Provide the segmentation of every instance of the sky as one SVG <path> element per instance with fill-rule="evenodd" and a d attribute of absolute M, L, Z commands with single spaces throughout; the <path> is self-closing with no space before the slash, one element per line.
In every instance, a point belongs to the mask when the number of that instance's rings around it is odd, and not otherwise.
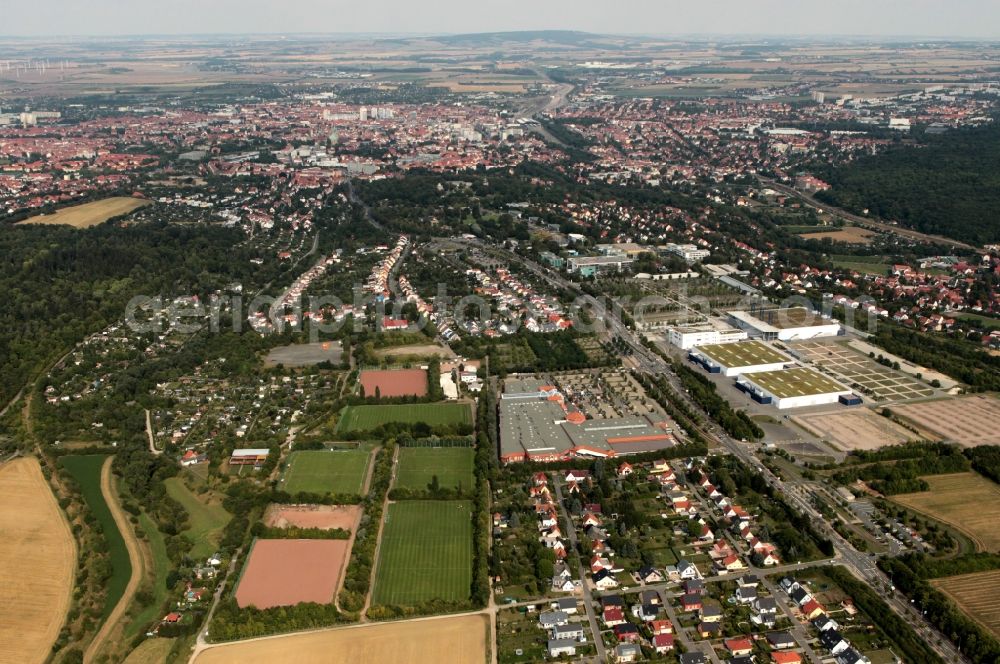
<path fill-rule="evenodd" d="M 0 0 L 0 35 L 11 36 L 294 33 L 409 33 L 438 34 L 518 30 L 561 29 L 620 34 L 675 35 L 812 35 L 913 36 L 1000 39 L 1000 0 L 373 0 L 43 0 L 36 2 Z"/>

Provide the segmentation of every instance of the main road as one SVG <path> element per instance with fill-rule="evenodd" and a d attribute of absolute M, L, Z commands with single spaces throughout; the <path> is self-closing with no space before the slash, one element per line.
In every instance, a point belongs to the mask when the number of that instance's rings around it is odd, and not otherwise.
<path fill-rule="evenodd" d="M 795 482 L 785 482 L 769 470 L 756 455 L 751 445 L 736 440 L 724 432 L 699 428 L 698 433 L 758 471 L 773 488 L 787 498 L 804 514 L 813 519 L 817 529 L 833 543 L 836 558 L 857 578 L 868 583 L 946 662 L 969 662 L 940 631 L 939 633 L 901 594 L 894 592 L 892 582 L 876 565 L 872 556 L 858 551 L 834 530 L 805 497 L 807 493 Z M 706 421 L 711 420 L 694 400 L 689 397 L 672 368 L 664 359 L 644 345 L 636 333 L 625 325 L 614 311 L 609 313 L 605 303 L 586 293 L 557 273 L 500 246 L 486 244 L 478 240 L 462 240 L 482 247 L 486 246 L 524 264 L 532 272 L 543 279 L 560 287 L 577 293 L 592 310 L 595 318 L 603 322 L 607 333 L 622 338 L 633 351 L 636 364 L 641 371 L 666 378 L 677 396 L 694 412 L 702 413 Z"/>

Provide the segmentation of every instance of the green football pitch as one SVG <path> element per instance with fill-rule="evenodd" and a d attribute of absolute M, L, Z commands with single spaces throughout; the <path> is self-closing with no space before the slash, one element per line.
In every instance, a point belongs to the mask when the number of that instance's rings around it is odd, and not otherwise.
<path fill-rule="evenodd" d="M 280 489 L 292 494 L 303 492 L 322 494 L 359 494 L 362 490 L 370 456 L 369 449 L 364 448 L 356 450 L 312 450 L 291 452 Z"/>
<path fill-rule="evenodd" d="M 436 474 L 441 488 L 459 488 L 468 491 L 473 489 L 474 482 L 473 469 L 474 449 L 469 447 L 439 448 L 401 447 L 399 451 L 399 459 L 395 487 L 417 490 L 426 489 Z"/>
<path fill-rule="evenodd" d="M 410 605 L 433 599 L 452 601 L 467 600 L 470 596 L 473 548 L 472 535 L 472 505 L 470 501 L 405 501 L 389 504 L 381 542 L 373 598 L 373 604 L 394 605 Z"/>
<path fill-rule="evenodd" d="M 444 403 L 442 404 L 397 404 L 349 406 L 344 410 L 337 425 L 337 432 L 360 431 L 367 431 L 375 429 L 384 424 L 394 422 L 406 424 L 425 423 L 430 426 L 472 424 L 471 408 L 468 404 L 454 403 Z"/>

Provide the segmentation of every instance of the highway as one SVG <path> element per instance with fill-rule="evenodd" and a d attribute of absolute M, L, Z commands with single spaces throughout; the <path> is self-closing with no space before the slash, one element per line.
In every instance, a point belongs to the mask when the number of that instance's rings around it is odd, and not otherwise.
<path fill-rule="evenodd" d="M 808 491 L 796 482 L 785 482 L 769 470 L 755 455 L 752 446 L 734 439 L 721 430 L 700 428 L 698 432 L 707 440 L 714 443 L 758 471 L 775 490 L 783 495 L 801 512 L 813 519 L 818 531 L 830 539 L 834 546 L 835 558 L 855 576 L 875 589 L 895 612 L 914 628 L 921 637 L 947 662 L 969 662 L 947 638 L 930 625 L 902 594 L 888 590 L 892 587 L 891 580 L 875 565 L 875 558 L 858 551 L 834 530 L 808 500 Z M 603 302 L 580 291 L 578 287 L 557 273 L 499 246 L 486 244 L 479 240 L 462 240 L 464 242 L 505 254 L 507 258 L 521 262 L 532 272 L 547 282 L 579 294 L 591 309 L 595 318 L 604 322 L 606 333 L 621 337 L 634 352 L 633 358 L 639 370 L 666 378 L 676 394 L 695 412 L 702 413 L 706 421 L 711 421 L 698 404 L 688 396 L 679 379 L 665 360 L 642 344 L 637 334 L 624 325 L 618 316 L 609 315 Z"/>

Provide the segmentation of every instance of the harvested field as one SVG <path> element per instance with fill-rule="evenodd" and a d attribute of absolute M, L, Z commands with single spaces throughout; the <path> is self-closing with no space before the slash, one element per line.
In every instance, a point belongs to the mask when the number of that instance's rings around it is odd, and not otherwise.
<path fill-rule="evenodd" d="M 1000 399 L 992 395 L 976 395 L 893 407 L 893 413 L 911 421 L 918 426 L 938 434 L 944 439 L 969 447 L 1000 443 Z"/>
<path fill-rule="evenodd" d="M 426 396 L 428 389 L 428 377 L 426 371 L 419 369 L 401 369 L 399 370 L 374 370 L 362 371 L 360 375 L 360 381 L 366 396 L 371 397 L 378 393 L 381 397 L 416 396 Z"/>
<path fill-rule="evenodd" d="M 4 570 L 3 582 L 0 586 L 0 662 L 45 662 L 66 618 L 73 586 L 76 552 L 73 537 L 35 458 L 19 458 L 0 466 L 0 494 L 5 498 L 0 515 L 0 569 Z"/>
<path fill-rule="evenodd" d="M 1000 487 L 974 472 L 967 472 L 923 477 L 931 488 L 925 492 L 895 495 L 892 500 L 917 511 L 949 524 L 972 539 L 978 551 L 1000 552 L 1000 530 L 996 526 L 1000 516 Z"/>
<path fill-rule="evenodd" d="M 67 225 L 77 228 L 86 228 L 100 224 L 113 217 L 127 214 L 141 207 L 151 204 L 151 201 L 129 197 L 114 197 L 61 209 L 52 214 L 35 216 L 18 223 L 23 224 L 54 225 Z"/>
<path fill-rule="evenodd" d="M 488 617 L 481 615 L 437 618 L 324 630 L 305 634 L 282 636 L 217 646 L 204 651 L 195 660 L 196 664 L 315 664 L 354 664 L 358 662 L 392 662 L 396 664 L 485 664 L 487 657 Z"/>
<path fill-rule="evenodd" d="M 361 431 L 368 431 L 376 429 L 384 424 L 391 423 L 413 424 L 424 423 L 432 427 L 451 425 L 472 424 L 472 415 L 470 405 L 461 403 L 445 403 L 443 404 L 409 404 L 349 406 L 343 412 L 337 426 L 336 432 Z"/>
<path fill-rule="evenodd" d="M 327 361 L 336 366 L 342 362 L 342 344 L 338 341 L 304 344 L 295 344 L 274 348 L 269 351 L 265 359 L 265 367 L 273 367 L 279 365 L 290 368 L 295 368 L 312 366 L 322 362 Z"/>
<path fill-rule="evenodd" d="M 339 586 L 344 562 L 350 555 L 350 543 L 345 540 L 258 539 L 254 543 L 248 560 L 241 576 L 235 595 L 239 607 L 253 606 L 262 609 L 279 606 L 290 606 L 305 602 L 331 603 Z"/>
<path fill-rule="evenodd" d="M 356 505 L 287 505 L 271 504 L 264 515 L 264 523 L 270 527 L 285 528 L 289 527 L 316 528 L 327 530 L 340 528 L 355 533 L 362 513 L 362 508 Z"/>
<path fill-rule="evenodd" d="M 414 356 L 423 357 L 436 356 L 449 359 L 456 357 L 456 354 L 450 348 L 434 344 L 416 344 L 402 346 L 390 347 L 376 350 L 375 355 L 381 358 L 385 358 L 407 356 Z"/>
<path fill-rule="evenodd" d="M 829 239 L 835 242 L 870 244 L 871 238 L 877 235 L 875 232 L 862 228 L 853 226 L 846 226 L 838 230 L 799 234 L 800 237 L 811 240 L 818 240 Z"/>
<path fill-rule="evenodd" d="M 878 415 L 865 407 L 852 410 L 838 412 L 796 416 L 791 419 L 810 431 L 834 444 L 841 451 L 863 450 L 873 450 L 884 446 L 902 443 L 916 437 L 905 429 L 887 418 Z"/>
<path fill-rule="evenodd" d="M 466 491 L 472 490 L 474 483 L 473 469 L 474 448 L 440 448 L 400 447 L 399 452 L 399 461 L 395 483 L 396 487 L 418 490 L 426 489 L 436 475 L 441 488 L 454 488 L 461 486 Z"/>
<path fill-rule="evenodd" d="M 996 638 L 1000 638 L 1000 603 L 996 599 L 1000 591 L 1000 569 L 991 571 L 967 574 L 931 580 L 931 584 L 950 598 L 968 617 L 977 622 Z"/>
<path fill-rule="evenodd" d="M 471 503 L 467 501 L 405 501 L 390 504 L 386 514 L 372 599 L 372 604 L 407 605 L 435 599 L 458 601 L 468 599 L 470 594 L 472 555 L 472 536 Z"/>

